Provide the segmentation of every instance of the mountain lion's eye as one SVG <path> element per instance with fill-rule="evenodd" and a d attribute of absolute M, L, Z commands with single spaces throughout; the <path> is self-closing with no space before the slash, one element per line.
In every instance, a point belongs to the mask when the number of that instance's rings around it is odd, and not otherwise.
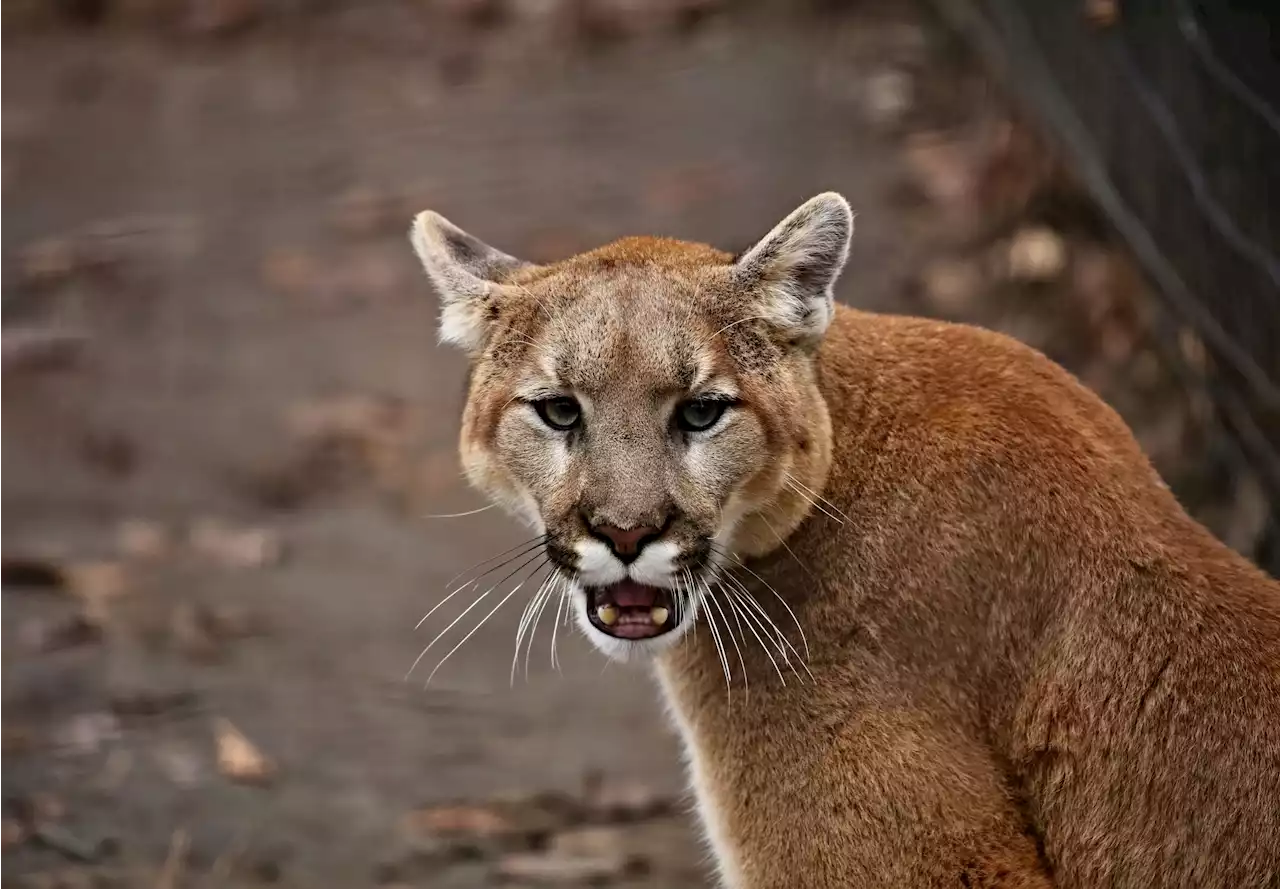
<path fill-rule="evenodd" d="M 561 431 L 567 431 L 576 427 L 581 422 L 581 410 L 577 401 L 570 397 L 555 397 L 534 402 L 534 406 L 540 418 L 551 428 Z"/>
<path fill-rule="evenodd" d="M 681 404 L 678 408 L 676 414 L 677 425 L 684 431 L 689 432 L 704 431 L 715 425 L 722 416 L 728 405 L 725 400 L 705 399 L 692 399 Z"/>

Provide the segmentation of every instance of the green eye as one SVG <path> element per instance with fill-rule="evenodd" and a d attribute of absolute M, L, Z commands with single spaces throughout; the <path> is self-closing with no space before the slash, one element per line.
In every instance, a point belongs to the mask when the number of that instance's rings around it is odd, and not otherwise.
<path fill-rule="evenodd" d="M 728 405 L 727 401 L 716 399 L 692 399 L 681 404 L 677 410 L 676 417 L 677 424 L 681 430 L 688 432 L 704 431 L 715 425 L 720 420 Z"/>
<path fill-rule="evenodd" d="M 570 397 L 557 397 L 534 402 L 534 407 L 539 416 L 549 427 L 561 431 L 567 431 L 578 426 L 581 420 L 581 409 L 577 401 Z"/>

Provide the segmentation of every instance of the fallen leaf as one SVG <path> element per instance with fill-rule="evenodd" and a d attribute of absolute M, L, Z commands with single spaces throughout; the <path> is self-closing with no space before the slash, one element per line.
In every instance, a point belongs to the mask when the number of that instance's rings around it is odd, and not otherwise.
<path fill-rule="evenodd" d="M 219 770 L 223 775 L 233 781 L 249 784 L 267 784 L 276 776 L 276 766 L 229 721 L 223 718 L 215 720 L 215 733 L 217 745 L 217 759 Z"/>
<path fill-rule="evenodd" d="M 126 593 L 129 584 L 127 571 L 121 563 L 108 560 L 74 563 L 66 568 L 67 586 L 70 593 L 82 603 L 82 614 L 92 625 L 103 626 L 108 622 L 110 607 Z"/>
<path fill-rule="evenodd" d="M 29 834 L 25 827 L 19 820 L 11 818 L 4 818 L 2 826 L 2 846 L 5 851 L 24 843 Z"/>
<path fill-rule="evenodd" d="M 99 641 L 101 637 L 101 624 L 91 621 L 82 612 L 54 619 L 37 619 L 26 622 L 21 626 L 20 635 L 24 648 L 36 653 L 49 653 L 74 648 Z"/>
<path fill-rule="evenodd" d="M 121 522 L 117 530 L 117 547 L 122 554 L 128 557 L 143 560 L 153 560 L 162 556 L 169 550 L 171 543 L 170 535 L 167 529 L 160 523 L 144 519 L 129 519 Z"/>
<path fill-rule="evenodd" d="M 20 278 L 24 284 L 35 286 L 46 286 L 61 283 L 71 278 L 76 272 L 80 264 L 79 250 L 72 240 L 64 238 L 50 238 L 24 247 L 19 253 L 17 259 Z"/>
<path fill-rule="evenodd" d="M 205 519 L 196 523 L 191 532 L 190 543 L 194 550 L 230 568 L 237 569 L 262 568 L 279 562 L 283 555 L 283 545 L 275 532 L 264 528 L 232 528 L 217 520 Z"/>
<path fill-rule="evenodd" d="M 296 296 L 306 293 L 315 286 L 319 278 L 319 271 L 315 259 L 307 252 L 297 249 L 277 249 L 270 252 L 264 259 L 262 273 L 264 281 L 271 290 L 290 296 Z"/>
<path fill-rule="evenodd" d="M 181 602 L 176 605 L 170 615 L 170 632 L 178 649 L 189 658 L 196 661 L 205 662 L 216 660 L 222 653 L 222 643 L 211 630 L 209 618 L 198 605 L 190 602 Z"/>
<path fill-rule="evenodd" d="M 626 873 L 627 865 L 625 859 L 618 857 L 596 858 L 556 854 L 516 853 L 502 857 L 495 869 L 501 879 L 517 881 L 529 884 L 555 886 L 580 885 L 591 885 L 614 880 Z"/>
<path fill-rule="evenodd" d="M 406 825 L 413 832 L 425 831 L 446 836 L 456 836 L 460 835 L 486 837 L 508 834 L 514 832 L 517 828 L 510 818 L 488 806 L 475 804 L 451 804 L 413 811 L 406 816 Z"/>
<path fill-rule="evenodd" d="M 72 331 L 16 327 L 7 327 L 3 332 L 3 369 L 5 373 L 38 372 L 63 369 L 75 365 L 83 356 L 89 341 L 88 335 Z"/>
<path fill-rule="evenodd" d="M 63 588 L 67 582 L 65 567 L 55 559 L 41 556 L 17 555 L 4 555 L 0 571 L 4 587 L 12 587 L 54 590 Z"/>

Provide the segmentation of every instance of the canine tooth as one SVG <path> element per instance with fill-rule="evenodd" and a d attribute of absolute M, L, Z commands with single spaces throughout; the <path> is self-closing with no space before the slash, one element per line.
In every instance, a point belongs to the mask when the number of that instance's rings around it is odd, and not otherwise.
<path fill-rule="evenodd" d="M 660 626 L 666 623 L 670 613 L 667 608 L 661 606 L 657 606 L 652 609 L 650 614 L 652 622 L 655 626 Z"/>
<path fill-rule="evenodd" d="M 597 608 L 597 615 L 601 622 L 608 626 L 611 626 L 618 622 L 619 614 L 619 610 L 615 605 L 602 605 Z"/>

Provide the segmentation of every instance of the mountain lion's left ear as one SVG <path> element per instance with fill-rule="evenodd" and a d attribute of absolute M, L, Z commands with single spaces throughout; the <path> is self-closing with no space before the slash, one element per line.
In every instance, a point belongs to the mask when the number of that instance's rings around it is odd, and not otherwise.
<path fill-rule="evenodd" d="M 501 314 L 505 283 L 517 272 L 530 265 L 492 247 L 454 225 L 437 213 L 425 210 L 416 217 L 411 232 L 411 242 L 441 300 L 439 340 L 459 346 L 474 354 L 482 348 L 494 321 Z"/>
<path fill-rule="evenodd" d="M 754 246 L 741 255 L 733 267 L 734 280 L 740 287 L 754 292 L 758 311 L 795 342 L 812 344 L 822 337 L 834 314 L 833 286 L 846 261 L 853 228 L 853 215 L 848 203 L 840 194 L 829 192 L 815 196 L 796 209 Z"/>

